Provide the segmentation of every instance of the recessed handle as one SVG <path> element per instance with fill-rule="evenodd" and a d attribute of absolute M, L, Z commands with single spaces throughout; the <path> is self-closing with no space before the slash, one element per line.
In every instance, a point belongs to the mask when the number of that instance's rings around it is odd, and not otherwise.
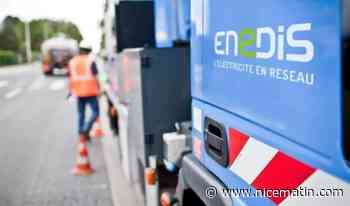
<path fill-rule="evenodd" d="M 227 166 L 228 158 L 227 140 L 226 133 L 224 126 L 216 121 L 210 118 L 206 117 L 205 122 L 205 138 L 206 150 L 209 155 L 210 156 L 220 164 L 224 166 Z"/>

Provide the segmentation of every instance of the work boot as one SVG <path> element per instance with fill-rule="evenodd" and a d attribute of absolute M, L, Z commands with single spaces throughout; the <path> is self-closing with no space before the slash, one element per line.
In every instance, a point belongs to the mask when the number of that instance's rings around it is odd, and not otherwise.
<path fill-rule="evenodd" d="M 87 142 L 91 142 L 91 137 L 89 133 L 90 132 L 88 132 L 84 134 L 85 139 Z"/>
<path fill-rule="evenodd" d="M 80 135 L 80 139 L 84 139 L 85 141 L 90 142 L 91 141 L 91 137 L 90 137 L 89 133 L 81 133 Z"/>
<path fill-rule="evenodd" d="M 92 137 L 97 138 L 102 138 L 104 136 L 104 132 L 103 132 L 101 123 L 100 118 L 97 118 L 97 119 L 93 125 L 91 132 L 89 133 Z"/>

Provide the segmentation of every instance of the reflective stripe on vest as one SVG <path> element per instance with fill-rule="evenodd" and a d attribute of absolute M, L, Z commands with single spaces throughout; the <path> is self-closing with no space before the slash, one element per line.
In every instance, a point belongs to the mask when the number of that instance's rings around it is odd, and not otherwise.
<path fill-rule="evenodd" d="M 98 83 L 97 80 L 93 74 L 91 69 L 92 61 L 88 56 L 79 56 L 72 59 L 69 66 L 70 74 L 70 87 L 73 94 L 79 97 L 96 96 L 98 95 L 99 91 Z"/>

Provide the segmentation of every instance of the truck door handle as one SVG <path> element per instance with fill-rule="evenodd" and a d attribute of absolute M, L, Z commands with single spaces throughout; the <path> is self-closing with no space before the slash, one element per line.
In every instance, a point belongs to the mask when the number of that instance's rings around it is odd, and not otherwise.
<path fill-rule="evenodd" d="M 207 141 L 209 148 L 210 149 L 214 152 L 219 156 L 222 156 L 223 152 L 224 141 L 223 140 L 220 136 L 216 136 L 218 135 L 212 133 L 210 130 L 206 130 L 207 136 Z"/>
<path fill-rule="evenodd" d="M 217 162 L 221 165 L 226 167 L 228 163 L 228 155 L 227 140 L 226 133 L 225 129 L 223 125 L 207 117 L 206 116 L 205 123 L 205 142 L 206 150 L 209 156 L 210 156 Z"/>

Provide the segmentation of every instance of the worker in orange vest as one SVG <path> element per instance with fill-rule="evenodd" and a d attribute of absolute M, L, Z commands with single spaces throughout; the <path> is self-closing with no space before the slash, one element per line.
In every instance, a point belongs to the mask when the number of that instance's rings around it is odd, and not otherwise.
<path fill-rule="evenodd" d="M 96 63 L 92 59 L 90 54 L 92 50 L 92 48 L 86 41 L 82 41 L 79 45 L 79 55 L 71 59 L 68 67 L 70 94 L 77 97 L 78 106 L 79 126 L 79 132 L 80 138 L 83 138 L 87 140 L 91 140 L 89 134 L 97 118 L 99 118 L 99 110 L 98 97 L 100 94 L 100 87 L 97 76 L 98 72 Z M 90 106 L 92 113 L 91 118 L 85 123 L 85 111 L 87 106 Z"/>

